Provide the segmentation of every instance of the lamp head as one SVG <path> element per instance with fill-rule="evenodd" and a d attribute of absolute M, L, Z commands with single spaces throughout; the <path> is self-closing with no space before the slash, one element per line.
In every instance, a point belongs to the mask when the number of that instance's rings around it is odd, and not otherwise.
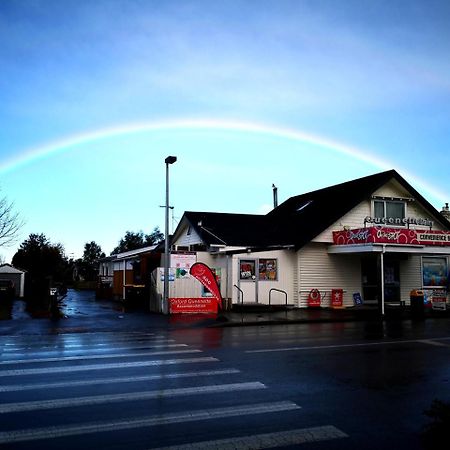
<path fill-rule="evenodd" d="M 177 157 L 175 156 L 168 156 L 167 158 L 166 156 L 165 163 L 168 164 L 172 164 L 176 162 L 177 161 Z"/>

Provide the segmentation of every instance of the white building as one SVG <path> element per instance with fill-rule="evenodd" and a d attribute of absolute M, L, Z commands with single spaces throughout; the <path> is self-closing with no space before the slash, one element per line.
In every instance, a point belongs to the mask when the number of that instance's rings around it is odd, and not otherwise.
<path fill-rule="evenodd" d="M 387 304 L 409 303 L 411 289 L 423 289 L 426 297 L 447 297 L 450 247 L 450 222 L 404 179 L 396 171 L 391 170 L 290 198 L 266 215 L 255 215 L 200 212 L 185 212 L 173 236 L 169 296 L 173 298 L 198 298 L 207 295 L 201 285 L 187 273 L 192 262 L 204 262 L 216 271 L 219 278 L 222 297 L 233 303 L 289 304 L 298 307 L 306 307 L 319 295 L 320 306 L 327 307 L 332 306 L 332 293 L 341 295 L 343 307 L 353 306 L 356 298 L 383 307 Z M 157 269 L 155 290 L 162 295 L 161 270 Z"/>

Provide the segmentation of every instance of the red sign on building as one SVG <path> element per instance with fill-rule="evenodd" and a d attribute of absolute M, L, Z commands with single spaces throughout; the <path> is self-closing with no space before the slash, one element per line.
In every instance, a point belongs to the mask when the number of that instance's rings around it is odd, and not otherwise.
<path fill-rule="evenodd" d="M 399 228 L 379 227 L 369 227 L 365 228 L 333 232 L 333 240 L 335 245 L 347 245 L 375 243 L 407 245 L 450 246 L 450 232 L 445 231 L 425 230 L 416 230 Z"/>
<path fill-rule="evenodd" d="M 217 314 L 218 308 L 218 302 L 216 298 L 210 297 L 203 297 L 199 298 L 169 298 L 170 306 L 170 313 L 210 313 Z"/>

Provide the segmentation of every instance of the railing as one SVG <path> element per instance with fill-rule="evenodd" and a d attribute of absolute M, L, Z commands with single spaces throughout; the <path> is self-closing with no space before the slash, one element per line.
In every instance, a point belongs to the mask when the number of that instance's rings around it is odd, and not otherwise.
<path fill-rule="evenodd" d="M 243 289 L 240 289 L 237 285 L 233 285 L 237 290 L 238 288 L 239 293 L 240 291 L 242 301 L 241 302 L 242 305 L 244 301 L 244 294 L 242 290 Z M 238 299 L 239 301 L 239 298 Z"/>
<path fill-rule="evenodd" d="M 271 295 L 273 291 L 279 292 L 284 294 L 285 296 L 285 303 L 287 308 L 288 302 L 288 295 L 286 291 L 275 288 L 271 288 L 269 291 L 269 306 L 271 306 Z"/>

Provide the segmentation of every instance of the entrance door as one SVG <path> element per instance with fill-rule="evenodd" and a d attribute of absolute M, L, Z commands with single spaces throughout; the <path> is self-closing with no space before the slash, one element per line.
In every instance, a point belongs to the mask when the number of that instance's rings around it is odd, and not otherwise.
<path fill-rule="evenodd" d="M 369 255 L 361 258 L 361 267 L 363 294 L 364 302 L 370 304 L 381 304 L 381 272 L 380 255 Z M 399 268 L 400 264 L 399 259 L 395 259 L 391 256 L 384 256 L 384 294 L 385 302 L 400 302 L 400 272 Z"/>
<path fill-rule="evenodd" d="M 239 293 L 240 296 L 238 304 L 242 302 L 246 303 L 258 303 L 258 295 L 257 272 L 257 263 L 256 259 L 243 259 L 239 261 L 239 280 L 238 285 L 242 292 L 243 293 Z"/>
<path fill-rule="evenodd" d="M 385 296 L 385 303 L 393 302 L 398 303 L 400 300 L 400 278 L 399 261 L 397 260 L 386 257 L 384 261 L 384 274 Z"/>

